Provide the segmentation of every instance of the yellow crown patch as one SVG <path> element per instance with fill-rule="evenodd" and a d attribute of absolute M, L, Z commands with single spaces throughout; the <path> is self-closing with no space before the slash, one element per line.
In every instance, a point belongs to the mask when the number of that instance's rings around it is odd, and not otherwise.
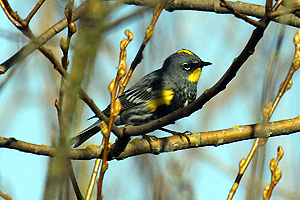
<path fill-rule="evenodd" d="M 185 49 L 181 49 L 183 50 L 180 50 L 177 52 L 178 54 L 183 53 L 191 55 L 193 55 L 195 54 L 190 51 Z"/>

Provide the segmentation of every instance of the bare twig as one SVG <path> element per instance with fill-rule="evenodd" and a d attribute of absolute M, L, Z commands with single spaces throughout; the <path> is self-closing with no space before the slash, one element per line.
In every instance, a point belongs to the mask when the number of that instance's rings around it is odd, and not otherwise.
<path fill-rule="evenodd" d="M 291 15 L 291 13 L 296 13 L 294 12 L 300 11 L 300 6 L 296 6 L 298 7 L 288 8 L 282 9 L 274 11 L 270 13 L 270 18 L 274 19 L 275 18 L 286 15 Z"/>
<path fill-rule="evenodd" d="M 284 0 L 279 0 L 275 1 L 275 4 L 276 5 L 272 6 L 273 1 L 269 0 L 266 2 L 268 3 L 269 2 L 271 9 L 271 11 L 276 11 L 282 3 L 283 1 Z"/>
<path fill-rule="evenodd" d="M 256 138 L 252 147 L 246 159 L 244 158 L 240 161 L 239 166 L 239 171 L 232 187 L 227 198 L 227 200 L 231 200 L 235 194 L 239 186 L 239 184 L 242 178 L 252 159 L 258 147 L 260 142 L 261 142 L 260 138 Z M 277 9 L 280 4 L 280 1 L 273 6 L 272 3 L 274 2 L 271 0 L 266 0 L 266 7 L 265 5 L 266 12 L 265 17 L 261 20 L 260 21 L 262 24 L 264 28 L 257 28 L 258 31 L 261 31 L 262 34 L 263 32 L 268 25 L 271 20 L 271 19 L 268 14 Z M 264 117 L 263 123 L 265 123 L 269 121 L 270 117 L 268 114 L 267 117 Z"/>
<path fill-rule="evenodd" d="M 68 4 L 66 5 L 65 9 L 65 13 L 68 24 L 68 32 L 67 39 L 66 39 L 63 37 L 61 38 L 60 45 L 61 48 L 63 53 L 62 61 L 62 65 L 66 70 L 69 63 L 68 53 L 69 51 L 71 38 L 72 36 L 76 31 L 76 25 L 73 21 L 72 17 L 73 13 L 73 7 L 74 1 L 72 0 L 70 0 Z"/>
<path fill-rule="evenodd" d="M 97 158 L 95 162 L 94 168 L 92 174 L 89 184 L 86 195 L 85 196 L 85 200 L 90 200 L 91 198 L 92 193 L 94 186 L 96 182 L 97 175 L 100 167 L 101 161 L 101 159 Z"/>
<path fill-rule="evenodd" d="M 24 59 L 30 54 L 44 44 L 55 35 L 61 31 L 66 27 L 68 26 L 68 23 L 66 18 L 54 25 L 47 30 L 33 41 L 32 41 L 26 45 L 20 50 L 7 60 L 0 65 L 0 74 L 3 74 L 9 69 L 17 63 Z M 85 13 L 86 4 L 85 2 L 79 6 L 73 13 L 73 20 L 77 20 L 80 17 Z M 2 1 L 0 0 L 0 4 Z"/>
<path fill-rule="evenodd" d="M 69 174 L 71 181 L 72 185 L 74 189 L 77 199 L 78 200 L 84 200 L 84 199 L 81 193 L 77 182 L 76 179 L 74 171 L 71 160 L 69 158 L 68 163 Z"/>
<path fill-rule="evenodd" d="M 235 17 L 242 19 L 246 22 L 251 24 L 252 25 L 257 27 L 261 26 L 261 22 L 260 24 L 259 22 L 248 17 L 244 14 L 242 14 L 235 10 L 230 4 L 230 3 L 224 0 L 220 0 L 221 3 L 220 4 L 221 6 L 226 8 L 233 14 L 234 14 Z"/>
<path fill-rule="evenodd" d="M 61 60 L 61 65 L 57 63 L 56 59 L 52 53 L 47 55 L 47 51 L 42 53 L 50 60 L 56 60 L 53 63 L 56 69 L 59 68 L 63 67 L 64 71 L 65 69 L 66 71 L 69 64 L 69 58 L 68 53 L 70 48 L 70 44 L 71 38 L 76 31 L 76 26 L 72 19 L 73 15 L 73 8 L 74 0 L 69 0 L 69 3 L 66 5 L 65 10 L 65 15 L 67 19 L 68 25 L 68 32 L 67 39 L 64 38 L 66 37 L 62 37 L 60 42 L 60 46 L 63 53 L 63 56 Z M 66 100 L 65 92 L 67 92 L 63 89 L 69 86 L 68 85 L 66 81 L 65 76 L 61 76 L 61 81 L 59 99 L 57 108 L 60 128 L 60 147 L 63 139 L 64 146 L 68 147 L 68 143 L 65 142 L 65 140 L 69 140 L 62 134 L 66 132 L 62 129 L 64 123 L 66 123 L 62 120 L 64 119 L 65 115 L 62 115 L 63 111 L 63 101 Z M 82 200 L 84 199 L 80 191 L 74 172 L 71 160 L 69 159 L 68 158 L 67 163 L 69 171 L 69 176 L 71 180 L 74 191 L 78 200 Z M 41 49 L 43 46 L 39 48 Z M 75 83 L 74 86 L 76 87 Z M 64 114 L 66 114 L 65 111 Z"/>
<path fill-rule="evenodd" d="M 54 67 L 66 80 L 70 80 L 70 78 L 71 78 L 69 74 L 62 66 L 58 60 L 54 55 L 51 50 L 48 49 L 42 46 L 39 49 L 43 54 L 46 58 L 48 58 L 50 62 L 54 65 Z M 79 96 L 89 107 L 95 114 L 98 117 L 103 121 L 107 122 L 108 124 L 109 119 L 105 116 L 93 101 L 86 93 L 81 87 L 79 90 Z M 117 137 L 122 138 L 123 133 L 122 132 L 115 124 L 114 126 L 113 124 L 112 131 Z"/>
<path fill-rule="evenodd" d="M 278 167 L 279 162 L 282 158 L 284 154 L 283 148 L 279 146 L 277 152 L 277 157 L 275 161 L 275 159 L 271 159 L 270 163 L 271 179 L 271 183 L 266 186 L 263 192 L 263 198 L 264 200 L 268 200 L 270 199 L 274 188 L 277 184 L 281 178 L 282 175 L 280 167 Z"/>
<path fill-rule="evenodd" d="M 35 6 L 33 9 L 28 15 L 24 21 L 24 23 L 28 25 L 33 16 L 34 16 L 39 9 L 45 1 L 46 0 L 39 0 L 39 1 Z"/>
<path fill-rule="evenodd" d="M 0 0 L 0 2 L 1 6 L 4 11 L 6 15 L 9 19 L 18 29 L 22 28 L 22 26 L 16 18 L 20 16 L 15 12 L 12 9 L 7 1 L 8 0 Z"/>
<path fill-rule="evenodd" d="M 120 86 L 120 88 L 118 96 L 123 93 L 124 90 L 130 79 L 133 72 L 138 64 L 141 62 L 142 58 L 142 54 L 144 49 L 148 42 L 151 38 L 153 34 L 154 28 L 159 16 L 164 8 L 166 1 L 164 1 L 164 2 L 157 5 L 153 8 L 153 16 L 151 24 L 148 27 L 145 33 L 145 36 L 143 41 L 132 63 L 131 64 L 130 68 L 123 82 Z"/>
<path fill-rule="evenodd" d="M 300 29 L 295 35 L 294 39 L 295 49 L 295 55 L 291 66 L 287 75 L 285 79 L 282 83 L 279 90 L 275 100 L 270 111 L 269 118 L 271 117 L 280 100 L 285 92 L 291 88 L 292 84 L 292 77 L 295 72 L 299 69 L 300 65 Z"/>
<path fill-rule="evenodd" d="M 0 197 L 1 197 L 5 200 L 12 200 L 11 196 L 8 194 L 4 194 L 0 189 Z"/>
<path fill-rule="evenodd" d="M 109 145 L 109 139 L 112 128 L 115 118 L 120 112 L 122 107 L 121 103 L 119 99 L 116 99 L 117 93 L 121 79 L 126 75 L 127 67 L 126 59 L 127 57 L 127 51 L 126 49 L 128 45 L 132 40 L 133 39 L 133 35 L 129 30 L 125 30 L 125 34 L 127 37 L 122 40 L 120 44 L 120 56 L 118 69 L 117 74 L 115 79 L 111 81 L 111 83 L 109 86 L 109 90 L 111 95 L 110 112 L 110 117 L 108 125 L 104 122 L 102 122 L 101 127 L 101 131 L 103 135 L 103 138 L 102 143 L 104 147 L 104 150 L 103 157 L 101 165 L 100 176 L 98 180 L 97 179 L 98 185 L 98 194 L 97 199 L 102 199 L 102 187 L 103 183 L 104 175 L 108 167 L 107 159 L 110 150 Z"/>
<path fill-rule="evenodd" d="M 86 93 L 82 88 L 79 88 L 79 96 L 89 107 L 95 114 L 96 116 L 107 123 L 109 122 L 109 118 L 106 118 L 108 117 L 104 115 L 94 102 Z M 42 46 L 40 49 L 43 54 L 47 57 L 54 66 L 54 67 L 67 81 L 71 79 L 70 75 L 62 66 L 58 60 L 59 59 L 56 59 L 51 50 L 47 49 Z M 120 128 L 113 124 L 112 131 L 117 137 L 122 138 L 123 133 L 122 132 Z"/>
<path fill-rule="evenodd" d="M 267 123 L 270 119 L 281 98 L 286 91 L 291 88 L 291 80 L 292 76 L 297 69 L 299 68 L 300 64 L 300 51 L 299 53 L 300 47 L 299 43 L 300 39 L 300 30 L 295 36 L 294 42 L 296 47 L 294 60 L 287 76 L 283 83 L 281 84 L 280 89 L 275 100 L 273 104 L 267 104 L 264 109 L 263 114 L 263 123 Z M 252 148 L 247 158 L 248 159 L 243 159 L 240 163 L 240 169 L 234 184 L 232 188 L 228 197 L 228 200 L 232 198 L 235 192 L 244 173 L 253 157 L 253 156 L 257 149 L 259 145 L 264 145 L 267 141 L 266 139 L 258 138 L 257 138 L 254 143 Z M 280 4 L 283 1 L 277 1 L 273 8 L 268 9 L 272 11 L 273 11 L 278 8 Z M 269 2 L 269 5 L 271 1 L 267 1 L 267 5 Z M 263 136 L 268 138 L 268 135 Z"/>

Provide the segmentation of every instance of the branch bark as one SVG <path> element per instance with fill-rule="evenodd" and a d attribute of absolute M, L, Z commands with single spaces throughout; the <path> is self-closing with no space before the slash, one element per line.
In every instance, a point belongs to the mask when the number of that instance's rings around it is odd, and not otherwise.
<path fill-rule="evenodd" d="M 273 137 L 295 133 L 300 131 L 300 115 L 299 117 L 263 124 L 257 124 L 234 126 L 233 128 L 215 131 L 210 131 L 187 134 L 186 136 L 173 136 L 155 139 L 151 139 L 151 146 L 147 140 L 137 138 L 128 143 L 124 151 L 119 156 L 110 158 L 110 161 L 114 159 L 119 160 L 138 155 L 149 153 L 156 155 L 165 152 L 170 152 L 180 150 L 210 146 L 216 146 L 252 139 L 265 135 L 267 137 Z M 45 145 L 38 145 L 25 142 L 11 138 L 0 137 L 0 147 L 18 150 L 22 152 L 53 157 L 57 152 L 56 148 Z M 101 157 L 102 150 L 102 146 L 90 145 L 85 149 L 70 149 L 68 158 L 75 160 L 87 160 Z"/>
<path fill-rule="evenodd" d="M 203 11 L 214 12 L 220 14 L 233 14 L 226 8 L 221 6 L 219 0 L 169 0 L 165 6 L 165 10 L 170 12 L 178 10 L 192 10 Z M 261 19 L 265 14 L 265 7 L 260 5 L 246 3 L 239 1 L 226 1 L 231 5 L 233 9 L 241 14 L 243 14 Z M 300 27 L 300 19 L 294 15 L 286 12 L 281 12 L 281 17 L 276 17 L 271 20 L 278 23 L 285 24 L 296 27 Z M 153 0 L 124 0 L 123 3 L 131 5 L 146 6 L 153 4 Z M 290 9 L 286 11 L 296 11 Z M 278 15 L 280 12 L 276 12 Z"/>

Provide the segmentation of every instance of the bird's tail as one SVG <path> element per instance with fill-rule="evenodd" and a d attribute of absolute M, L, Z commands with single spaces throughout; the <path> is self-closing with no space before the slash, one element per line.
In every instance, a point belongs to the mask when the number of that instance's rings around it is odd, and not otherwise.
<path fill-rule="evenodd" d="M 80 134 L 72 138 L 71 137 L 70 143 L 75 145 L 72 146 L 75 148 L 77 148 L 79 146 L 91 137 L 97 133 L 101 130 L 100 126 L 101 122 L 101 120 L 98 120 L 92 125 L 81 132 L 80 133 Z"/>

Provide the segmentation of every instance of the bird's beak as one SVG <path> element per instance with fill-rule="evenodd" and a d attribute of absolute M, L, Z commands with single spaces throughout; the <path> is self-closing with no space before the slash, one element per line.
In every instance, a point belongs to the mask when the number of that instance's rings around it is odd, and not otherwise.
<path fill-rule="evenodd" d="M 205 62 L 203 61 L 200 63 L 202 67 L 207 66 L 213 64 L 209 62 Z"/>

